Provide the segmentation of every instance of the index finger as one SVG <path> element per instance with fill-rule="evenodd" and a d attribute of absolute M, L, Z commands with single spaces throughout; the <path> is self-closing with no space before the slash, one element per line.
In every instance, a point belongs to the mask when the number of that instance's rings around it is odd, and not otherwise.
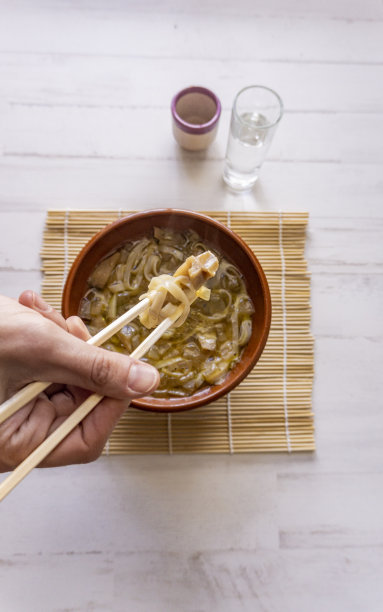
<path fill-rule="evenodd" d="M 20 294 L 18 299 L 19 303 L 42 315 L 45 318 L 50 320 L 55 323 L 62 328 L 67 331 L 67 325 L 65 320 L 63 316 L 47 302 L 38 294 L 31 290 L 27 290 Z"/>

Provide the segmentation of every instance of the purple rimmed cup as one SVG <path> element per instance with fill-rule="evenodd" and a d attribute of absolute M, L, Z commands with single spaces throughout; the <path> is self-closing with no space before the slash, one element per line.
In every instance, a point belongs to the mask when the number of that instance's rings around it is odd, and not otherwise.
<path fill-rule="evenodd" d="M 206 88 L 198 86 L 191 86 L 180 91 L 173 98 L 171 104 L 171 110 L 173 122 L 173 133 L 176 140 L 181 147 L 185 149 L 194 151 L 206 149 L 215 138 L 218 127 L 218 123 L 221 112 L 221 104 L 217 96 L 210 90 Z"/>

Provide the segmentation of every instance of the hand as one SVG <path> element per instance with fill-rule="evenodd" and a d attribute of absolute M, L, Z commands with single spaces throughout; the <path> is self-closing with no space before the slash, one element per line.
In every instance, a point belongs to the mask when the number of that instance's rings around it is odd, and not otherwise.
<path fill-rule="evenodd" d="M 107 396 L 94 409 L 40 465 L 48 467 L 88 462 L 96 459 L 101 453 L 107 439 L 132 398 L 150 394 L 157 387 L 159 380 L 158 372 L 153 367 L 128 357 L 86 344 L 89 334 L 83 322 L 77 317 L 71 317 L 66 320 L 39 296 L 31 291 L 27 291 L 20 295 L 19 302 L 0 295 L 0 403 L 30 382 L 38 380 L 55 382 L 48 389 L 9 418 L 0 427 L 0 471 L 7 471 L 14 468 L 39 445 L 81 404 L 91 391 Z"/>

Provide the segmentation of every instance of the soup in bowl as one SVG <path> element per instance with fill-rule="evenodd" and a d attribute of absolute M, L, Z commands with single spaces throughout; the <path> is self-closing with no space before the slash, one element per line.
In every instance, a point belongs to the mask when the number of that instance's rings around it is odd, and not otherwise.
<path fill-rule="evenodd" d="M 208 281 L 209 299 L 197 299 L 191 306 L 189 315 L 180 327 L 173 326 L 150 350 L 144 359 L 159 369 L 161 378 L 159 389 L 150 397 L 134 400 L 133 405 L 144 409 L 170 412 L 197 407 L 217 399 L 237 385 L 256 364 L 266 343 L 271 320 L 271 301 L 266 277 L 255 255 L 239 236 L 222 224 L 200 213 L 167 209 L 132 214 L 106 227 L 93 237 L 80 253 L 72 266 L 64 288 L 62 309 L 65 317 L 76 314 L 82 317 L 92 336 L 137 303 L 141 295 L 146 293 L 150 281 L 160 275 L 171 274 L 191 255 L 196 256 L 209 249 L 220 261 L 216 275 Z M 130 354 L 150 332 L 137 318 L 127 325 L 103 346 L 108 349 Z"/>

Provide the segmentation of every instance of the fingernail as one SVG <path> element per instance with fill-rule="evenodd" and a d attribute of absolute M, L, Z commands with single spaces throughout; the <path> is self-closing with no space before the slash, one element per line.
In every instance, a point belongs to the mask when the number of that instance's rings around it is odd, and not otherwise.
<path fill-rule="evenodd" d="M 158 374 L 154 368 L 150 366 L 143 363 L 134 362 L 131 366 L 129 371 L 129 375 L 128 382 L 129 387 L 133 392 L 142 394 L 149 393 L 156 387 L 158 379 Z"/>
<path fill-rule="evenodd" d="M 39 294 L 33 293 L 32 304 L 33 304 L 33 308 L 40 311 L 41 312 L 48 312 L 51 308 L 51 306 L 42 298 L 41 298 Z"/>

